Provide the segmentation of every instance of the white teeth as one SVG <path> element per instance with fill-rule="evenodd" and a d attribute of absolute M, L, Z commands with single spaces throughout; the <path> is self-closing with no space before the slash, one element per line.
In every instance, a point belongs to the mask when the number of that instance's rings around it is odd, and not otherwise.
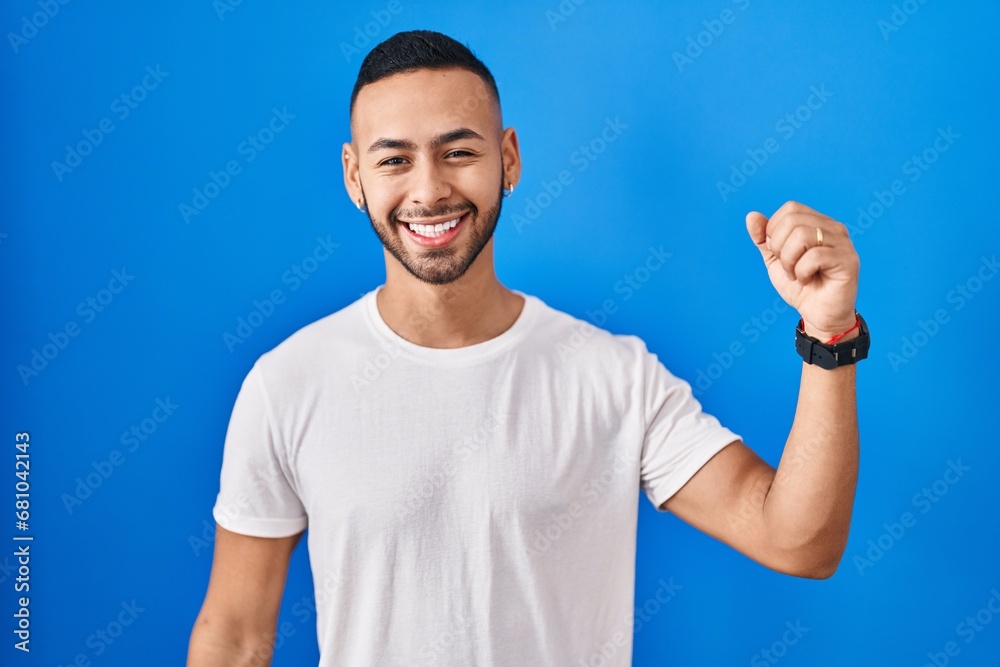
<path fill-rule="evenodd" d="M 410 230 L 422 236 L 433 238 L 441 235 L 456 226 L 460 217 L 447 222 L 434 225 L 423 225 L 406 223 Z"/>

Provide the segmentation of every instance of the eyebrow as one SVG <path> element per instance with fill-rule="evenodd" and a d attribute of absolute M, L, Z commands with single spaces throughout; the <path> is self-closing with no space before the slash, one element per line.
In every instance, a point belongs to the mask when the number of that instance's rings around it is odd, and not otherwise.
<path fill-rule="evenodd" d="M 429 146 L 432 150 L 438 148 L 442 145 L 465 139 L 470 139 L 484 141 L 486 140 L 478 133 L 468 128 L 461 128 L 444 133 L 436 137 L 430 142 Z M 408 140 L 388 138 L 380 138 L 371 144 L 367 152 L 370 154 L 382 150 L 416 150 L 418 145 Z"/>

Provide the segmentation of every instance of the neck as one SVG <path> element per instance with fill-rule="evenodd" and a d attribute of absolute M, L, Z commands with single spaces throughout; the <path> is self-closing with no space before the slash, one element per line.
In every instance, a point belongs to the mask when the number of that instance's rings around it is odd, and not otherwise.
<path fill-rule="evenodd" d="M 385 286 L 378 292 L 376 303 L 381 317 L 390 328 L 403 338 L 417 345 L 433 348 L 457 348 L 477 344 L 494 338 L 509 329 L 520 314 L 525 300 L 501 284 L 495 275 L 492 263 L 479 261 L 487 258 L 485 249 L 465 274 L 457 280 L 443 285 L 428 284 L 413 277 L 387 253 L 387 274 Z"/>

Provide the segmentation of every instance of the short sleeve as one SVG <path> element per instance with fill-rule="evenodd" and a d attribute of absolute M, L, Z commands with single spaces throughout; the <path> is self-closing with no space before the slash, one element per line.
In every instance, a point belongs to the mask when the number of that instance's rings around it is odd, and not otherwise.
<path fill-rule="evenodd" d="M 306 513 L 294 487 L 285 449 L 277 436 L 272 413 L 258 362 L 245 377 L 233 407 L 225 438 L 219 492 L 213 510 L 213 516 L 218 524 L 230 531 L 253 536 L 274 538 L 291 536 L 303 531 L 307 525 Z"/>
<path fill-rule="evenodd" d="M 645 421 L 645 433 L 641 451 L 640 474 L 641 488 L 657 510 L 662 512 L 661 505 L 683 487 L 692 476 L 720 450 L 741 437 L 720 424 L 714 416 L 703 412 L 701 404 L 694 397 L 689 383 L 671 374 L 655 355 L 649 352 L 643 344 L 642 361 L 644 385 L 643 406 Z"/>

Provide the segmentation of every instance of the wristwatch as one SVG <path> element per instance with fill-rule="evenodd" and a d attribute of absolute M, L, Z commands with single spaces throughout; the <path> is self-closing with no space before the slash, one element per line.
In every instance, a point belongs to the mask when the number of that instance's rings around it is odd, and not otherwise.
<path fill-rule="evenodd" d="M 808 336 L 800 326 L 796 327 L 795 347 L 797 351 L 806 363 L 813 364 L 825 369 L 834 369 L 841 366 L 853 364 L 862 359 L 867 358 L 870 345 L 869 331 L 865 320 L 856 312 L 859 328 L 859 335 L 851 340 L 831 345 L 826 344 L 815 338 Z"/>

